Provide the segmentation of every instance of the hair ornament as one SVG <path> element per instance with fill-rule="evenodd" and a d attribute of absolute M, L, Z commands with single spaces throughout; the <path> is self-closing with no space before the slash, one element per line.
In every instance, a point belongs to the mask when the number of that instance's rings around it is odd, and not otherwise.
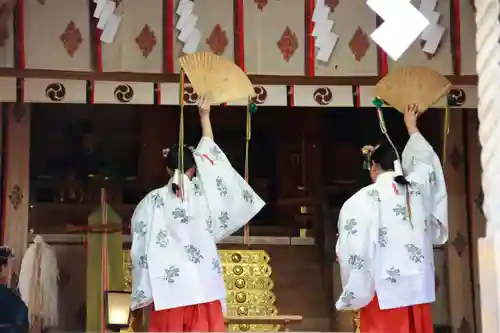
<path fill-rule="evenodd" d="M 168 158 L 167 157 L 171 149 L 169 148 L 166 148 L 162 149 L 162 154 L 164 158 Z M 186 147 L 190 152 L 194 154 L 195 152 L 195 148 L 192 146 L 184 145 L 185 149 Z"/>
<path fill-rule="evenodd" d="M 364 169 L 369 170 L 370 170 L 371 166 L 371 157 L 376 150 L 380 147 L 380 144 L 375 146 L 370 145 L 366 145 L 362 148 L 362 152 L 364 159 Z"/>

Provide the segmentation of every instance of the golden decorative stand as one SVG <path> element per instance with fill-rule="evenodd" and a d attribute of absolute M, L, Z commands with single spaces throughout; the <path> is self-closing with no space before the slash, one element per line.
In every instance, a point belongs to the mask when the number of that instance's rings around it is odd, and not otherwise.
<path fill-rule="evenodd" d="M 227 317 L 245 316 L 254 317 L 269 317 L 278 315 L 278 311 L 275 305 L 274 305 L 276 298 L 272 290 L 274 285 L 271 276 L 272 271 L 269 265 L 269 256 L 264 250 L 219 250 L 220 261 L 223 268 L 223 273 L 227 291 Z M 274 324 L 252 324 L 240 323 L 238 324 L 228 324 L 228 330 L 235 332 L 257 331 L 262 332 L 273 332 L 279 330 L 280 325 Z M 131 268 L 130 255 L 127 249 L 123 254 L 126 290 L 131 291 Z M 134 316 L 131 316 L 131 327 L 133 326 Z M 133 331 L 130 327 L 127 331 L 131 332 Z"/>
<path fill-rule="evenodd" d="M 219 253 L 220 258 L 227 290 L 227 316 L 275 316 L 279 313 L 275 305 L 274 305 L 276 298 L 272 290 L 274 285 L 271 276 L 272 271 L 269 265 L 269 256 L 264 250 L 220 250 Z M 280 325 L 260 324 L 230 324 L 227 330 L 236 332 L 253 331 L 265 332 L 278 331 Z"/>
<path fill-rule="evenodd" d="M 290 332 L 290 325 L 294 323 L 300 323 L 303 318 L 299 315 L 277 315 L 275 316 L 226 316 L 224 321 L 228 324 L 256 324 L 268 324 L 281 326 L 285 332 Z"/>

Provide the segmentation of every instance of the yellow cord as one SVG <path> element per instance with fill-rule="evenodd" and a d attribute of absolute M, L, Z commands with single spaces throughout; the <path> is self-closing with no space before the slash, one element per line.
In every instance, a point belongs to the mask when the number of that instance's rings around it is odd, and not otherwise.
<path fill-rule="evenodd" d="M 449 133 L 450 128 L 449 127 L 450 107 L 448 100 L 446 102 L 444 123 L 443 132 L 442 161 L 442 162 L 443 169 L 446 163 L 447 151 L 447 137 Z"/>
<path fill-rule="evenodd" d="M 245 151 L 245 164 L 244 177 L 245 181 L 249 182 L 249 148 L 251 137 L 251 115 L 250 106 L 251 105 L 247 106 L 246 115 L 246 133 L 245 140 L 246 138 Z"/>
<path fill-rule="evenodd" d="M 390 137 L 388 133 L 387 127 L 385 123 L 385 118 L 384 120 L 383 112 L 381 108 L 377 108 L 377 113 L 379 121 L 379 124 L 381 131 L 384 135 L 392 147 L 396 155 L 396 157 L 400 164 L 402 165 L 402 161 L 398 151 L 396 147 Z M 405 193 L 407 206 L 408 218 L 411 226 L 413 229 L 412 214 L 410 202 L 410 195 L 409 190 L 407 186 L 405 186 Z M 405 176 L 404 173 L 404 169 L 403 172 L 403 176 Z"/>
<path fill-rule="evenodd" d="M 245 141 L 246 139 L 245 146 L 245 161 L 244 178 L 247 183 L 249 182 L 249 151 L 251 136 L 251 104 L 249 100 L 246 110 L 246 130 Z M 244 244 L 249 246 L 250 229 L 249 222 L 244 227 Z"/>
<path fill-rule="evenodd" d="M 180 74 L 179 94 L 180 112 L 179 137 L 178 152 L 178 165 L 181 176 L 179 181 L 180 191 L 180 196 L 181 200 L 184 200 L 184 94 L 185 76 L 184 71 L 181 67 Z"/>

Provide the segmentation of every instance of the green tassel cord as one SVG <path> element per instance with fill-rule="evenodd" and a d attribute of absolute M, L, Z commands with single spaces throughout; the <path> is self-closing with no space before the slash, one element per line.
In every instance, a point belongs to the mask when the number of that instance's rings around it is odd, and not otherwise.
<path fill-rule="evenodd" d="M 251 114 L 255 114 L 257 112 L 257 108 L 258 108 L 256 104 L 254 103 L 249 103 L 247 107 L 247 109 Z"/>
<path fill-rule="evenodd" d="M 251 137 L 251 120 L 252 114 L 254 114 L 255 113 L 257 108 L 255 104 L 251 103 L 248 103 L 246 110 L 246 120 L 245 141 L 245 161 L 244 178 L 248 183 L 249 177 L 249 149 Z"/>
<path fill-rule="evenodd" d="M 377 111 L 377 114 L 381 131 L 388 139 L 392 146 L 392 142 L 388 136 L 387 128 L 383 114 L 382 108 L 384 104 L 383 100 L 377 97 L 373 99 L 372 104 L 376 107 Z"/>
<path fill-rule="evenodd" d="M 244 178 L 247 183 L 249 182 L 249 152 L 251 136 L 251 121 L 252 115 L 257 112 L 257 105 L 253 103 L 249 102 L 246 109 L 246 120 L 245 143 L 245 161 Z M 248 222 L 244 227 L 244 244 L 249 246 L 250 228 Z"/>
<path fill-rule="evenodd" d="M 445 112 L 443 126 L 443 138 L 442 145 L 443 143 L 442 150 L 442 155 L 441 159 L 443 168 L 445 167 L 447 156 L 447 137 L 449 133 L 450 129 L 449 120 L 450 122 L 450 106 L 451 102 L 449 96 L 446 101 Z"/>
<path fill-rule="evenodd" d="M 374 100 L 373 98 L 372 104 L 378 109 L 383 107 L 384 103 L 384 101 L 379 98 L 375 98 Z"/>

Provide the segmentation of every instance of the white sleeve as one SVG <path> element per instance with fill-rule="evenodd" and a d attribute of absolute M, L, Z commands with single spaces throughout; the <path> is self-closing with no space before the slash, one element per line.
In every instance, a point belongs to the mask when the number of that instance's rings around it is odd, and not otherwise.
<path fill-rule="evenodd" d="M 212 221 L 215 240 L 219 241 L 230 235 L 242 227 L 247 223 L 262 209 L 265 204 L 262 200 L 232 166 L 227 157 L 217 144 L 211 139 L 207 137 L 203 137 L 198 145 L 194 154 L 197 168 L 197 172 L 207 201 Z"/>
<path fill-rule="evenodd" d="M 146 305 L 152 301 L 152 296 L 148 281 L 149 281 L 149 277 L 147 253 L 147 247 L 149 234 L 148 229 L 151 223 L 151 204 L 149 201 L 149 194 L 137 205 L 131 220 L 132 242 L 130 254 L 132 266 L 132 302 L 131 307 L 133 311 Z"/>
<path fill-rule="evenodd" d="M 369 209 L 370 202 L 361 202 L 360 198 L 356 198 L 352 197 L 343 206 L 340 212 L 338 223 L 338 229 L 339 235 L 336 247 L 336 252 L 340 268 L 343 291 L 336 304 L 337 310 L 355 310 L 365 306 L 373 299 L 372 259 L 374 252 L 374 244 L 373 237 L 370 226 L 374 225 L 371 216 L 365 212 Z"/>
<path fill-rule="evenodd" d="M 433 165 L 437 162 L 440 167 L 439 158 L 435 152 L 433 148 L 427 141 L 420 132 L 416 132 L 411 135 L 403 151 L 402 157 L 404 170 L 412 170 L 416 166 L 417 166 L 421 163 L 428 165 Z"/>
<path fill-rule="evenodd" d="M 429 225 L 431 230 L 434 245 L 443 245 L 448 239 L 448 210 L 447 193 L 444 174 L 439 158 L 432 147 L 421 134 L 418 132 L 411 135 L 409 140 L 403 152 L 403 167 L 406 173 L 414 173 L 424 172 L 419 169 L 431 170 L 426 172 L 429 191 L 427 201 L 429 204 L 431 220 Z"/>

